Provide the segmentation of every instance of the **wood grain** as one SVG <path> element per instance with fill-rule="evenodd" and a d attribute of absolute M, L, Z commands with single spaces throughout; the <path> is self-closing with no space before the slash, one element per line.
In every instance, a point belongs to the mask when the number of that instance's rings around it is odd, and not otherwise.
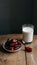
<path fill-rule="evenodd" d="M 0 65 L 26 65 L 25 60 L 25 55 L 24 46 L 21 47 L 23 48 L 19 51 L 15 53 L 7 53 L 7 52 L 3 50 L 1 46 L 3 42 L 9 38 L 18 39 L 22 39 L 22 34 L 10 34 L 6 35 L 0 35 Z"/>
<path fill-rule="evenodd" d="M 9 34 L 5 35 L 0 35 L 0 65 L 26 65 L 26 61 L 25 56 L 24 46 L 21 47 L 23 48 L 19 51 L 15 53 L 8 53 L 3 50 L 1 46 L 3 42 L 9 38 L 18 39 L 22 39 L 23 38 L 23 34 Z M 37 35 L 34 35 L 34 39 L 32 43 L 27 45 L 28 46 L 32 47 L 32 52 L 28 53 L 29 52 L 26 52 L 27 60 L 27 65 L 37 65 Z"/>
<path fill-rule="evenodd" d="M 28 53 L 29 52 L 26 52 L 27 60 L 27 65 L 37 65 L 37 35 L 35 35 L 34 38 L 33 42 L 30 44 L 25 46 L 28 46 L 32 48 L 32 52 Z"/>

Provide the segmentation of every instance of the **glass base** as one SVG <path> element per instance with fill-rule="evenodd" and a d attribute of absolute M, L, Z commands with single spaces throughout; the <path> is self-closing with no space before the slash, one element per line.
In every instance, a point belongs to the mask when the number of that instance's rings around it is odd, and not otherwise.
<path fill-rule="evenodd" d="M 22 40 L 22 41 L 24 45 L 27 44 L 31 44 L 33 42 L 26 42 Z"/>

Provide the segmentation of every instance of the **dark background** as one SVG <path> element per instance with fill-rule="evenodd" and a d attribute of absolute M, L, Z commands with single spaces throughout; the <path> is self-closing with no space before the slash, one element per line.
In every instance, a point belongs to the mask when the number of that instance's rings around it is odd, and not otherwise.
<path fill-rule="evenodd" d="M 27 23 L 32 24 L 33 24 L 35 28 L 35 34 L 37 34 L 37 0 L 33 1 L 35 0 L 0 0 L 0 34 L 4 34 L 17 33 L 21 33 L 21 31 L 22 33 L 21 28 L 23 24 L 29 24 Z"/>

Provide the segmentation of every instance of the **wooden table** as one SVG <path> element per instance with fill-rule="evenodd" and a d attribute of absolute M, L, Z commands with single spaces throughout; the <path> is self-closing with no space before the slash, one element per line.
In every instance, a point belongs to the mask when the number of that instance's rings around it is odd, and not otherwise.
<path fill-rule="evenodd" d="M 0 65 L 26 65 L 27 64 L 27 65 L 37 65 L 37 35 L 34 35 L 34 39 L 32 43 L 27 45 L 28 46 L 32 47 L 33 50 L 32 50 L 32 52 L 29 53 L 27 52 L 25 53 L 24 49 L 25 49 L 23 45 L 21 50 L 15 53 L 7 53 L 6 51 L 3 50 L 1 46 L 4 41 L 9 38 L 13 38 L 13 39 L 22 39 L 23 38 L 23 34 L 8 34 L 8 35 L 0 35 Z M 26 55 L 25 54 L 26 54 Z M 27 62 L 27 63 L 26 63 Z"/>

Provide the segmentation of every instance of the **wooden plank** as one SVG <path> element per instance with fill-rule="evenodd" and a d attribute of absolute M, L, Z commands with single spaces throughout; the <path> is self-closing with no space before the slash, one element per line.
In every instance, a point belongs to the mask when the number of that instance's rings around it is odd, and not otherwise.
<path fill-rule="evenodd" d="M 25 60 L 25 52 L 23 51 L 23 47 L 21 50 L 15 53 L 7 53 L 4 51 L 0 51 L 0 65 L 3 65 L 1 64 L 6 65 L 26 65 Z"/>
<path fill-rule="evenodd" d="M 37 65 L 37 35 L 33 37 L 35 38 L 34 39 L 32 43 L 26 46 L 32 47 L 32 52 L 28 53 L 30 52 L 26 52 L 27 60 L 27 65 Z"/>
<path fill-rule="evenodd" d="M 3 50 L 1 46 L 0 47 L 0 65 L 26 65 L 25 59 L 25 55 L 24 46 L 21 47 L 23 48 L 19 51 L 15 53 L 8 53 Z M 11 34 L 9 35 L 1 35 L 0 38 L 0 46 L 6 39 L 11 38 L 16 38 L 14 39 L 18 38 L 16 39 L 22 39 L 22 37 L 20 33 L 19 35 L 17 34 L 15 35 L 14 33 L 13 35 Z"/>

